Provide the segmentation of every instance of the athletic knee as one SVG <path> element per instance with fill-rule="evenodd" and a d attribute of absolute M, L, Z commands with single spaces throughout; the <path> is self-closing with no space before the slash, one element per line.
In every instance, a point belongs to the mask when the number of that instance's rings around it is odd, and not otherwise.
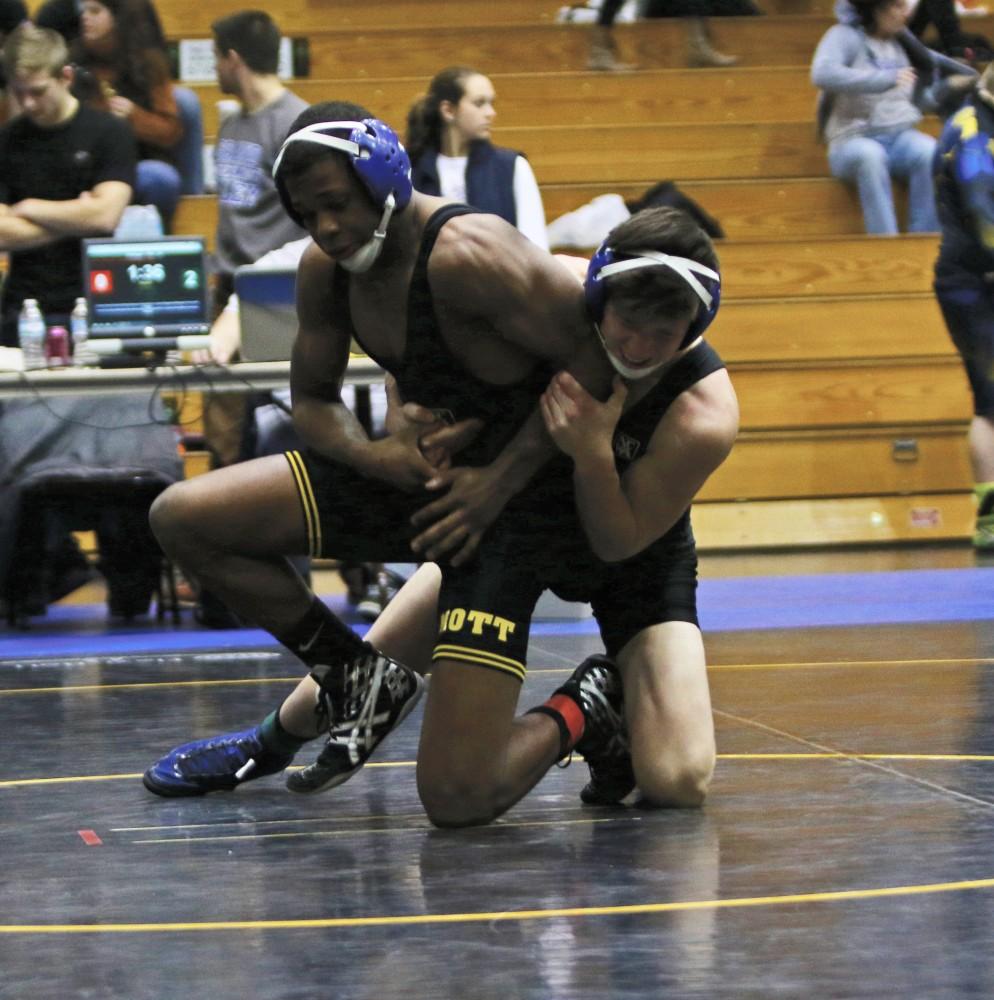
<path fill-rule="evenodd" d="M 421 774 L 418 781 L 418 790 L 420 799 L 430 822 L 439 828 L 455 828 L 485 825 L 491 822 L 504 811 L 500 805 L 502 798 L 500 791 L 479 775 L 464 775 L 452 774 L 429 777 Z"/>
<path fill-rule="evenodd" d="M 707 795 L 714 768 L 714 751 L 682 755 L 677 758 L 664 758 L 645 765 L 635 761 L 635 771 L 638 788 L 642 796 L 649 804 L 674 808 L 696 808 L 702 805 Z"/>
<path fill-rule="evenodd" d="M 191 495 L 192 491 L 187 482 L 181 481 L 173 484 L 160 494 L 151 505 L 149 516 L 150 525 L 157 540 L 167 552 L 173 551 L 185 540 L 189 540 L 196 529 L 196 506 Z"/>
<path fill-rule="evenodd" d="M 421 801 L 430 822 L 435 826 L 441 828 L 460 828 L 485 825 L 493 821 L 499 813 L 492 797 L 475 789 L 456 784 L 452 784 L 444 787 L 436 787 L 429 790 L 421 790 L 420 795 Z"/>

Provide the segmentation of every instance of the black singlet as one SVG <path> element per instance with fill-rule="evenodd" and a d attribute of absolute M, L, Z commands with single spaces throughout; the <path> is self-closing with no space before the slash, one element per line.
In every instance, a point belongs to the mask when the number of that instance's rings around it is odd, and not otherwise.
<path fill-rule="evenodd" d="M 552 374 L 551 366 L 539 362 L 524 380 L 511 384 L 499 385 L 484 381 L 473 374 L 454 356 L 439 329 L 428 274 L 428 261 L 440 230 L 451 218 L 476 212 L 470 206 L 451 204 L 438 209 L 426 222 L 408 293 L 407 326 L 404 353 L 399 363 L 386 364 L 366 347 L 353 325 L 348 305 L 349 275 L 343 268 L 335 269 L 335 304 L 341 303 L 348 326 L 355 340 L 369 356 L 396 377 L 402 399 L 415 402 L 443 414 L 451 423 L 476 416 L 484 421 L 484 428 L 474 441 L 456 457 L 459 465 L 487 465 L 497 456 L 535 407 Z"/>

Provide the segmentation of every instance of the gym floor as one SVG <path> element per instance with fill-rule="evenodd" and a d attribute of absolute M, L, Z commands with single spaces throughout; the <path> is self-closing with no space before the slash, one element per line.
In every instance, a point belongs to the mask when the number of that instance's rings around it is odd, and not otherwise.
<path fill-rule="evenodd" d="M 587 773 L 581 760 L 553 772 L 493 827 L 451 832 L 431 829 L 419 806 L 413 780 L 419 709 L 349 784 L 317 797 L 292 797 L 278 775 L 201 799 L 163 800 L 144 791 L 139 774 L 175 743 L 257 722 L 300 676 L 292 658 L 258 631 L 208 632 L 192 624 L 107 627 L 100 603 L 66 602 L 22 633 L 0 632 L 0 819 L 4 913 L 0 921 L 0 997 L 185 1000 L 445 998 L 449 1000 L 604 1000 L 608 998 L 988 998 L 994 995 L 994 836 L 994 564 L 985 565 L 966 546 L 703 559 L 701 598 L 720 756 L 709 801 L 697 812 L 589 808 L 577 799 Z M 601 649 L 589 620 L 536 622 L 522 706 L 541 700 L 586 655 Z M 344 599 L 329 586 L 326 600 L 345 613 Z"/>

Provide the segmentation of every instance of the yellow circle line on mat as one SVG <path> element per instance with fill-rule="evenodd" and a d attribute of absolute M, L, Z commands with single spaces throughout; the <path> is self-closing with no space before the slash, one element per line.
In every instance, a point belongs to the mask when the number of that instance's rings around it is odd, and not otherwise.
<path fill-rule="evenodd" d="M 0 934 L 59 934 L 148 933 L 346 928 L 539 920 L 582 917 L 646 915 L 677 912 L 702 911 L 866 900 L 994 888 L 994 878 L 877 888 L 788 894 L 784 895 L 607 906 L 490 912 L 276 920 L 46 925 L 42 924 L 0 925 Z"/>
<path fill-rule="evenodd" d="M 207 680 L 161 681 L 13 688 L 0 688 L 0 697 L 17 695 L 86 693 L 88 692 L 152 688 L 232 686 L 296 683 L 304 678 L 303 674 L 291 677 L 245 678 Z M 770 670 L 795 669 L 907 667 L 922 666 L 977 666 L 994 664 L 994 658 L 962 658 L 843 661 L 813 661 L 750 663 L 708 664 L 708 671 Z M 529 674 L 562 674 L 571 672 L 571 667 L 529 667 Z"/>
<path fill-rule="evenodd" d="M 139 682 L 60 686 L 33 688 L 0 689 L 0 696 L 36 694 L 69 694 L 132 689 L 175 687 L 210 687 L 296 683 L 303 679 L 304 674 L 292 677 L 257 678 L 150 682 Z"/>
<path fill-rule="evenodd" d="M 722 753 L 717 755 L 719 760 L 739 761 L 752 760 L 758 761 L 795 760 L 881 760 L 930 762 L 994 762 L 994 755 L 982 754 L 853 753 L 835 752 L 785 753 Z M 27 786 L 127 780 L 136 780 L 143 776 L 139 773 L 116 774 L 0 780 L 0 789 Z M 416 761 L 393 761 L 389 762 L 368 762 L 364 768 L 409 768 L 415 766 Z M 288 768 L 295 771 L 300 768 Z"/>

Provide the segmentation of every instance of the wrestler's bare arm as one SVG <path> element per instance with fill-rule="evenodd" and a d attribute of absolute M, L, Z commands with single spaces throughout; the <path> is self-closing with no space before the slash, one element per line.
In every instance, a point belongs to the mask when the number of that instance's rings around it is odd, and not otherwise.
<path fill-rule="evenodd" d="M 332 294 L 334 262 L 314 245 L 305 251 L 298 269 L 297 290 L 298 332 L 291 357 L 291 387 L 294 423 L 304 442 L 322 454 L 351 466 L 364 474 L 388 481 L 408 490 L 420 489 L 435 473 L 435 467 L 425 459 L 418 446 L 418 428 L 413 426 L 381 440 L 371 440 L 358 420 L 341 399 L 341 388 L 348 363 L 351 333 L 340 320 L 342 306 L 334 302 Z"/>
<path fill-rule="evenodd" d="M 738 429 L 738 405 L 728 374 L 723 368 L 705 377 L 674 400 L 654 431 L 644 454 L 629 466 L 620 479 L 616 470 L 612 444 L 614 428 L 620 415 L 626 391 L 619 378 L 612 397 L 603 405 L 559 375 L 543 398 L 548 421 L 557 442 L 574 459 L 574 487 L 578 510 L 592 549 L 605 562 L 620 561 L 638 553 L 667 532 L 688 507 L 704 483 L 729 454 Z M 570 410 L 573 417 L 563 417 Z"/>
<path fill-rule="evenodd" d="M 516 380 L 540 363 L 569 371 L 596 395 L 604 395 L 610 383 L 609 370 L 586 318 L 581 284 L 564 266 L 496 217 L 476 215 L 453 220 L 442 232 L 431 261 L 429 275 L 443 333 L 456 351 L 464 340 L 470 346 L 462 361 L 476 374 L 489 381 Z M 493 464 L 483 469 L 454 468 L 435 477 L 427 485 L 445 493 L 415 516 L 415 524 L 424 529 L 414 541 L 415 552 L 435 559 L 459 546 L 456 564 L 468 559 L 483 533 L 513 495 L 520 491 L 556 451 L 537 407 Z"/>

